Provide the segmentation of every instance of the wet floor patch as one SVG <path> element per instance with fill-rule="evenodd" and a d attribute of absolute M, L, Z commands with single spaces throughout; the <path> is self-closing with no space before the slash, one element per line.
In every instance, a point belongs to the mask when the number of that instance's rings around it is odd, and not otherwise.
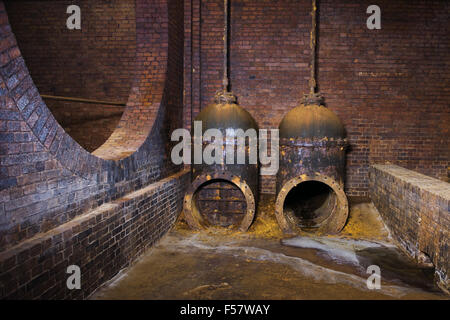
<path fill-rule="evenodd" d="M 369 266 L 378 266 L 382 272 L 382 278 L 386 281 L 400 285 L 412 286 L 432 292 L 437 290 L 434 284 L 434 269 L 419 266 L 395 246 L 391 243 L 387 243 L 363 240 L 358 240 L 342 238 L 308 237 L 294 237 L 296 238 L 285 239 L 280 242 L 284 245 L 304 249 L 310 248 L 315 250 L 316 254 L 333 261 L 339 265 L 353 265 L 355 274 L 362 276 L 366 275 Z"/>
<path fill-rule="evenodd" d="M 94 294 L 92 299 L 314 299 L 447 299 L 433 284 L 433 270 L 420 268 L 400 251 L 390 240 L 387 233 L 370 204 L 362 204 L 352 209 L 354 221 L 350 220 L 352 229 L 345 230 L 339 237 L 320 237 L 309 234 L 290 239 L 284 239 L 269 211 L 266 207 L 248 233 L 243 233 L 230 229 L 214 229 L 198 232 L 191 231 L 182 222 L 136 263 Z M 374 264 L 381 266 L 381 290 L 368 290 L 367 285 L 367 267 Z M 371 223 L 371 231 L 365 233 L 366 223 Z"/>

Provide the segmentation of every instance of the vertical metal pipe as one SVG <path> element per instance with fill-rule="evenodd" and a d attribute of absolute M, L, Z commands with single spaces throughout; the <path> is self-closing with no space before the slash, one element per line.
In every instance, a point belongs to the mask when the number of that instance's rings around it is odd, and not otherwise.
<path fill-rule="evenodd" d="M 310 37 L 311 58 L 310 63 L 311 70 L 309 83 L 310 87 L 310 93 L 312 96 L 315 92 L 316 88 L 316 32 L 316 19 L 317 13 L 316 0 L 312 0 L 312 9 L 311 13 L 312 17 L 312 27 Z"/>
<path fill-rule="evenodd" d="M 228 70 L 228 0 L 224 0 L 224 34 L 223 38 L 224 44 L 223 52 L 224 58 L 223 82 L 223 90 L 224 92 L 228 92 L 229 87 Z"/>

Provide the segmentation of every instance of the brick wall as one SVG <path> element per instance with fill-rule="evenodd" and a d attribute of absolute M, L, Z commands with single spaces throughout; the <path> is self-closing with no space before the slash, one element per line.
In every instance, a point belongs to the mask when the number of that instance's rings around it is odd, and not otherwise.
<path fill-rule="evenodd" d="M 366 26 L 366 10 L 372 1 L 325 0 L 320 2 L 318 66 L 318 84 L 329 108 L 336 112 L 345 125 L 350 144 L 347 161 L 346 191 L 349 196 L 368 196 L 368 170 L 371 163 L 391 162 L 437 178 L 446 178 L 450 152 L 449 74 L 450 33 L 448 27 L 449 2 L 422 0 L 378 1 L 382 14 L 382 30 L 368 30 Z M 231 5 L 231 60 L 230 67 L 232 87 L 242 107 L 248 110 L 257 121 L 260 128 L 276 128 L 289 109 L 296 105 L 307 90 L 311 0 L 232 0 Z M 220 89 L 222 73 L 222 53 L 223 0 L 196 1 L 186 4 L 186 50 L 185 87 L 186 125 L 191 124 L 190 109 L 194 116 L 210 102 L 216 90 Z M 265 193 L 275 193 L 275 177 L 263 177 L 261 184 Z"/>
<path fill-rule="evenodd" d="M 94 1 L 5 1 L 9 19 L 23 56 L 32 77 L 41 94 L 74 97 L 104 101 L 127 102 L 135 75 L 136 31 L 135 0 Z M 46 100 L 46 104 L 66 131 L 88 151 L 93 151 L 106 141 L 117 125 L 124 108 L 90 104 Z M 70 30 L 66 28 L 67 7 L 72 4 L 80 5 L 82 22 L 81 30 Z M 82 114 L 82 122 L 77 121 Z"/>
<path fill-rule="evenodd" d="M 130 194 L 125 197 L 103 205 L 67 223 L 0 253 L 0 299 L 84 299 L 102 284 L 113 277 L 123 268 L 133 263 L 145 250 L 156 242 L 174 223 L 182 206 L 182 200 L 188 180 L 187 172 L 181 172 Z M 81 278 L 81 290 L 69 290 L 66 285 L 68 275 L 66 268 L 71 265 L 80 266 Z"/>
<path fill-rule="evenodd" d="M 431 260 L 435 267 L 436 281 L 441 288 L 448 293 L 450 288 L 449 283 L 449 273 L 450 267 L 449 250 L 450 236 L 449 238 L 450 222 L 449 210 L 450 206 L 450 184 L 394 165 L 375 165 L 370 167 L 370 196 L 380 213 L 386 225 L 390 230 L 391 234 L 404 250 L 417 259 L 421 253 L 425 253 Z"/>
<path fill-rule="evenodd" d="M 172 165 L 169 157 L 171 144 L 168 140 L 173 129 L 182 126 L 183 46 L 183 4 L 173 0 L 144 1 L 138 0 L 136 4 L 137 38 L 139 45 L 136 54 L 136 81 L 116 135 L 95 156 L 85 151 L 63 130 L 40 97 L 38 90 L 29 74 L 9 23 L 4 4 L 0 1 L 0 195 L 0 252 L 39 233 L 46 232 L 73 219 L 73 218 L 179 171 L 181 167 Z"/>
<path fill-rule="evenodd" d="M 91 154 L 79 146 L 63 129 L 42 100 L 26 66 L 9 23 L 4 4 L 0 1 L 0 250 L 5 255 L 14 246 L 25 245 L 23 255 L 16 255 L 1 266 L 6 271 L 25 261 L 24 257 L 46 255 L 40 246 L 27 249 L 27 239 L 57 230 L 64 230 L 75 217 L 82 219 L 98 207 L 108 208 L 111 202 L 178 172 L 181 168 L 170 163 L 170 132 L 182 126 L 189 126 L 193 117 L 211 101 L 215 91 L 220 88 L 222 36 L 222 0 L 199 1 L 153 0 L 135 0 L 136 39 L 136 66 L 127 106 L 117 128 L 104 145 Z M 347 161 L 347 191 L 349 195 L 367 196 L 369 189 L 368 169 L 371 163 L 390 161 L 435 177 L 446 175 L 449 156 L 449 87 L 448 60 L 449 48 L 447 20 L 448 1 L 379 1 L 382 10 L 382 30 L 371 31 L 365 27 L 367 1 L 321 1 L 319 41 L 319 85 L 329 107 L 338 114 L 346 126 L 351 146 Z M 231 75 L 233 90 L 238 96 L 240 104 L 252 114 L 261 128 L 276 128 L 284 114 L 297 103 L 307 89 L 309 46 L 310 0 L 232 0 Z M 165 231 L 173 219 L 173 211 L 167 211 L 144 239 L 149 242 Z M 47 276 L 37 268 L 31 277 L 16 281 L 38 288 Z M 275 182 L 273 176 L 262 180 L 263 192 L 274 192 Z M 114 245 L 111 250 L 117 264 L 111 270 L 117 270 L 126 259 L 115 253 Z M 58 250 L 49 255 L 61 262 L 60 271 L 65 265 Z M 82 254 L 88 253 L 89 244 L 81 243 Z M 129 248 L 127 242 L 126 236 L 120 246 Z M 114 215 L 126 212 L 112 210 L 109 214 Z M 99 5 L 109 5 L 106 1 L 98 1 Z M 185 92 L 183 97 L 183 61 Z M 49 296 L 61 296 L 54 292 L 48 292 Z M 56 249 L 66 250 L 63 244 Z M 108 277 L 115 273 L 107 270 Z M 109 75 L 102 83 L 112 79 Z"/>

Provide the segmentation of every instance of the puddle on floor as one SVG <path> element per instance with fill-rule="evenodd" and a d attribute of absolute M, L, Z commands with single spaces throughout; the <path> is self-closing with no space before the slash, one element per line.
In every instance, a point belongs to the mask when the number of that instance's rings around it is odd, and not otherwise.
<path fill-rule="evenodd" d="M 91 299 L 300 299 L 448 299 L 433 285 L 433 270 L 420 268 L 400 251 L 392 242 L 373 205 L 364 203 L 352 206 L 349 220 L 345 228 L 338 237 L 320 237 L 309 234 L 303 234 L 296 238 L 284 239 L 273 215 L 272 200 L 262 199 L 256 221 L 246 234 L 230 229 L 213 229 L 197 232 L 192 231 L 182 222 L 178 222 L 175 228 L 137 262 L 95 293 Z M 382 282 L 380 290 L 368 290 L 366 282 L 368 265 L 380 266 Z"/>
<path fill-rule="evenodd" d="M 434 268 L 429 268 L 419 267 L 416 263 L 406 256 L 396 246 L 391 243 L 387 243 L 363 240 L 358 240 L 341 238 L 335 239 L 317 237 L 299 237 L 295 238 L 287 239 L 281 241 L 283 245 L 304 249 L 309 248 L 313 249 L 314 253 L 329 261 L 333 261 L 334 266 L 316 260 L 316 263 L 320 264 L 332 269 L 336 269 L 336 265 L 343 265 L 342 272 L 349 272 L 367 278 L 367 270 L 369 266 L 375 265 L 379 267 L 382 272 L 382 279 L 387 282 L 396 284 L 417 287 L 431 292 L 438 291 L 434 284 Z"/>

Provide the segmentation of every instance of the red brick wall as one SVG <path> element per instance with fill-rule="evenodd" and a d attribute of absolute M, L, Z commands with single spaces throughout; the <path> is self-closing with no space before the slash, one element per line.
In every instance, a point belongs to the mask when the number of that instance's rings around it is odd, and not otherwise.
<path fill-rule="evenodd" d="M 435 268 L 435 279 L 437 283 L 445 292 L 450 293 L 450 282 L 449 277 L 450 263 L 448 246 L 450 241 L 448 232 L 450 225 L 449 207 L 450 203 L 450 186 L 446 183 L 394 165 L 374 165 L 369 168 L 370 184 L 370 195 L 392 235 L 402 249 L 414 258 L 420 261 L 420 256 L 424 254 L 429 257 Z"/>
<path fill-rule="evenodd" d="M 136 33 L 135 0 L 93 1 L 79 1 L 6 1 L 6 7 L 13 30 L 26 63 L 41 94 L 74 97 L 104 101 L 127 102 L 135 75 Z M 91 104 L 55 101 L 46 99 L 47 105 L 65 130 L 88 151 L 93 151 L 106 141 L 116 127 L 125 108 Z M 81 30 L 70 30 L 66 28 L 67 6 L 75 3 L 81 7 Z"/>
<path fill-rule="evenodd" d="M 350 143 L 347 161 L 346 192 L 352 196 L 368 196 L 368 169 L 370 163 L 383 163 L 387 161 L 439 178 L 446 177 L 450 154 L 449 72 L 450 48 L 448 21 L 449 1 L 378 1 L 382 14 L 382 30 L 369 30 L 366 26 L 366 10 L 372 1 L 325 0 L 320 2 L 318 65 L 319 69 L 318 84 L 329 108 L 336 112 L 345 125 Z M 307 90 L 311 0 L 232 0 L 231 5 L 231 83 L 242 107 L 246 108 L 258 122 L 260 128 L 276 128 L 289 109 L 296 105 Z M 219 0 L 194 1 L 186 6 L 186 64 L 185 75 L 192 78 L 191 85 L 185 89 L 186 125 L 190 123 L 190 111 L 192 107 L 194 116 L 212 100 L 215 91 L 220 89 L 222 73 L 222 53 L 223 1 Z M 275 193 L 274 177 L 262 177 L 262 192 Z"/>
<path fill-rule="evenodd" d="M 120 270 L 130 265 L 167 232 L 175 221 L 182 207 L 182 200 L 189 177 L 187 172 L 181 172 L 132 193 L 121 199 L 104 205 L 54 229 L 51 232 L 40 234 L 8 250 L 0 252 L 0 299 L 86 299 L 94 290 L 117 274 Z M 67 268 L 70 264 L 79 266 L 82 274 L 80 290 L 67 290 Z"/>
<path fill-rule="evenodd" d="M 24 62 L 10 25 L 4 5 L 0 0 L 0 252 L 37 234 L 48 231 L 90 210 L 177 172 L 181 168 L 170 161 L 170 132 L 175 128 L 182 126 L 183 58 L 183 7 L 181 2 L 174 0 L 136 0 L 137 39 L 140 45 L 137 49 L 137 65 L 136 80 L 118 131 L 119 139 L 110 141 L 102 150 L 101 157 L 97 157 L 84 150 L 63 130 L 42 100 Z M 155 224 L 152 230 L 156 234 L 167 225 Z M 152 237 L 151 231 L 146 237 Z"/>

